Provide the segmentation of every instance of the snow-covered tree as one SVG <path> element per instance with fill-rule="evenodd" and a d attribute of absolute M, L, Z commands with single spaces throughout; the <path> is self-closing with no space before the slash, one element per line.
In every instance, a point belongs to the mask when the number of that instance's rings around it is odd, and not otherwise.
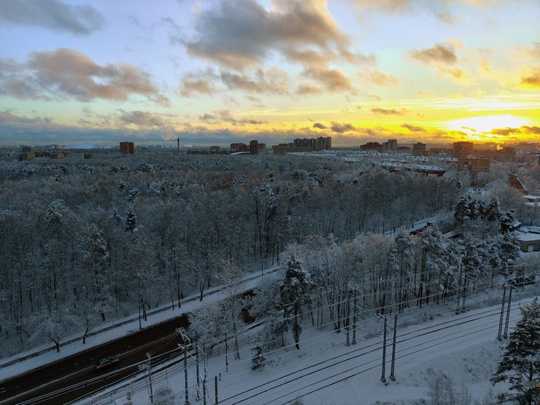
<path fill-rule="evenodd" d="M 62 307 L 60 308 L 36 314 L 30 318 L 29 317 L 28 323 L 34 325 L 34 333 L 30 337 L 30 341 L 35 341 L 39 342 L 41 338 L 45 336 L 55 344 L 56 351 L 60 353 L 60 343 L 62 339 L 66 337 L 73 326 L 80 326 L 80 319 L 75 315 L 73 313 L 72 309 L 68 307 Z"/>
<path fill-rule="evenodd" d="M 292 330 L 296 348 L 299 349 L 300 337 L 301 332 L 300 319 L 303 304 L 309 304 L 310 299 L 309 294 L 310 290 L 313 285 L 309 273 L 302 269 L 302 265 L 300 261 L 293 256 L 287 261 L 287 268 L 284 279 L 281 284 L 281 300 L 284 312 L 284 318 L 292 323 Z"/>
<path fill-rule="evenodd" d="M 263 355 L 264 351 L 261 345 L 256 345 L 252 350 L 252 370 L 256 370 L 264 368 L 266 361 L 265 357 Z"/>
<path fill-rule="evenodd" d="M 213 348 L 224 335 L 223 324 L 223 312 L 221 306 L 208 303 L 197 310 L 189 314 L 189 334 L 191 339 L 207 349 L 209 354 L 211 353 Z"/>
<path fill-rule="evenodd" d="M 520 405 L 530 405 L 537 404 L 540 399 L 540 306 L 536 297 L 532 302 L 520 308 L 522 316 L 511 333 L 502 358 L 494 375 L 490 380 L 495 384 L 502 381 L 507 381 L 510 385 L 510 390 L 516 392 L 516 398 Z"/>
<path fill-rule="evenodd" d="M 282 312 L 280 309 L 281 305 L 280 298 L 280 280 L 272 275 L 268 275 L 260 281 L 259 285 L 255 289 L 255 294 L 250 302 L 249 310 L 250 316 L 263 321 L 263 328 L 261 332 L 261 346 L 265 349 L 271 348 L 279 342 L 284 346 L 284 334 L 286 330 L 286 322 L 283 318 Z"/>
<path fill-rule="evenodd" d="M 226 286 L 226 297 L 222 303 L 224 328 L 232 330 L 235 346 L 235 358 L 240 360 L 240 351 L 239 347 L 238 336 L 240 326 L 240 316 L 242 308 L 246 305 L 241 296 L 245 283 L 243 279 L 243 272 L 238 268 L 238 264 L 233 258 L 223 259 L 221 266 L 221 271 L 219 277 Z"/>

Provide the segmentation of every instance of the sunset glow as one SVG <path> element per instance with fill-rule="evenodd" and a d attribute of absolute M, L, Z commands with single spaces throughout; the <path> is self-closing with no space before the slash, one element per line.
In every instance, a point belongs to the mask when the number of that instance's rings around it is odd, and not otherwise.
<path fill-rule="evenodd" d="M 357 146 L 366 142 L 396 138 L 401 142 L 449 143 L 465 139 L 500 143 L 538 142 L 540 131 L 540 40 L 538 36 L 539 1 L 435 0 L 426 3 L 413 0 L 350 1 L 318 0 L 159 1 L 159 7 L 148 1 L 123 2 L 71 0 L 0 0 L 0 141 L 1 145 L 94 143 L 114 145 L 129 138 L 140 144 L 174 145 L 179 137 L 185 144 L 226 146 L 233 142 L 246 142 L 255 138 L 270 145 L 301 137 L 332 136 L 334 146 Z"/>
<path fill-rule="evenodd" d="M 449 122 L 449 128 L 458 131 L 463 130 L 468 133 L 490 133 L 496 129 L 519 128 L 528 125 L 529 123 L 526 119 L 509 114 L 501 114 L 499 115 L 478 116 L 474 117 L 464 118 L 453 120 Z"/>

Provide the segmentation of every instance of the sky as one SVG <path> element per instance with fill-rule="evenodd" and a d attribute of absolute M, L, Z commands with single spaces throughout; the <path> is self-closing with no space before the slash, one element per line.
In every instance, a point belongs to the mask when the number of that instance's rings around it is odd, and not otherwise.
<path fill-rule="evenodd" d="M 499 145 L 540 141 L 540 4 L 537 0 L 159 0 L 0 0 L 0 145 L 70 145 L 84 143 L 114 145 L 125 140 L 148 145 L 200 145 L 224 145 L 256 139 L 271 145 L 303 138 L 332 137 L 332 146 L 358 146 L 369 141 L 383 142 L 395 138 L 400 143 L 449 144 L 458 141 L 488 142 Z"/>

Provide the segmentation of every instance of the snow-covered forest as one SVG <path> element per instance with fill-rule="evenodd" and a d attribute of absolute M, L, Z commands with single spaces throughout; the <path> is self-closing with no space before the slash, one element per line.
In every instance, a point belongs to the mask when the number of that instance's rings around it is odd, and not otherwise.
<path fill-rule="evenodd" d="M 508 230 L 513 219 L 525 220 L 519 195 L 496 176 L 509 168 L 500 166 L 489 179 L 486 194 L 469 196 L 462 175 L 450 172 L 443 177 L 388 173 L 368 160 L 356 161 L 305 156 L 219 156 L 164 153 L 121 157 L 103 152 L 88 160 L 73 156 L 61 161 L 39 160 L 20 162 L 4 158 L 0 163 L 0 318 L 1 357 L 13 354 L 45 342 L 59 343 L 66 335 L 84 334 L 102 323 L 141 311 L 143 318 L 147 311 L 162 305 L 181 306 L 183 296 L 196 291 L 203 300 L 206 288 L 228 281 L 239 272 L 256 271 L 279 262 L 281 257 L 289 261 L 289 268 L 307 273 L 306 288 L 298 288 L 287 278 L 263 285 L 252 305 L 254 315 L 268 318 L 267 342 L 278 342 L 289 326 L 277 321 L 308 313 L 313 324 L 333 322 L 336 329 L 352 330 L 356 315 L 351 302 L 361 299 L 360 305 L 383 313 L 463 295 L 492 282 L 498 274 L 528 270 L 528 264 L 519 262 L 516 245 Z M 434 217 L 433 225 L 413 236 L 405 229 L 417 221 Z M 442 235 L 456 224 L 459 238 L 447 239 Z M 539 170 L 524 173 L 531 183 L 540 182 Z M 204 332 L 209 343 L 222 332 Z M 291 328 L 301 345 L 299 323 Z M 527 217 L 528 224 L 536 225 L 537 217 Z M 232 316 L 230 328 L 239 327 Z"/>

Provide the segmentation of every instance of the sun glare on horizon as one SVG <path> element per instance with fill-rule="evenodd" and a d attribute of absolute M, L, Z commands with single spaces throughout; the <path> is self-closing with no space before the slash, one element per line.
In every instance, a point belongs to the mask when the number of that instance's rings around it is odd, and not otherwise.
<path fill-rule="evenodd" d="M 457 119 L 448 122 L 448 127 L 453 130 L 460 131 L 464 131 L 471 134 L 488 134 L 497 129 L 514 128 L 519 128 L 530 124 L 527 119 L 510 114 L 500 114 L 498 115 L 492 115 L 472 117 Z"/>

